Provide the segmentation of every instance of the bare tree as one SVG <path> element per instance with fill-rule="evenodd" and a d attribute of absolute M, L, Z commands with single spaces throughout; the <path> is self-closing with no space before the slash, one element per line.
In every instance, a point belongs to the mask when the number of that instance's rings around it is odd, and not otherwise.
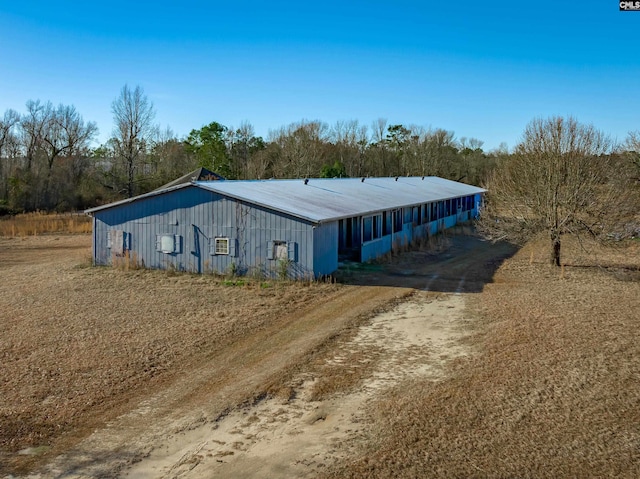
<path fill-rule="evenodd" d="M 241 122 L 238 128 L 230 127 L 226 132 L 225 142 L 231 163 L 232 178 L 248 178 L 252 155 L 264 147 L 264 141 L 260 138 L 255 136 L 255 130 L 253 126 L 250 122 L 245 120 Z"/>
<path fill-rule="evenodd" d="M 318 121 L 308 121 L 304 120 L 298 123 L 293 123 L 278 130 L 269 132 L 270 139 L 278 148 L 280 163 L 274 164 L 274 174 L 279 177 L 308 177 L 318 175 L 323 165 L 326 161 L 326 145 L 329 129 L 326 123 Z"/>
<path fill-rule="evenodd" d="M 367 125 L 359 125 L 358 119 L 348 121 L 337 121 L 331 130 L 330 137 L 334 145 L 335 160 L 344 166 L 348 176 L 363 176 L 367 174 L 365 170 L 364 154 L 368 145 Z"/>
<path fill-rule="evenodd" d="M 626 151 L 626 155 L 629 159 L 634 169 L 634 175 L 636 180 L 640 182 L 640 130 L 629 132 L 625 145 Z"/>
<path fill-rule="evenodd" d="M 145 175 L 144 188 L 149 189 L 156 188 L 185 174 L 196 167 L 195 159 L 187 152 L 185 142 L 177 138 L 177 137 L 171 128 L 167 126 L 166 128 L 157 130 L 151 151 L 147 156 L 144 171 Z"/>
<path fill-rule="evenodd" d="M 84 123 L 82 116 L 78 113 L 74 106 L 66 106 L 61 104 L 56 108 L 47 107 L 47 112 L 43 119 L 44 123 L 42 131 L 42 146 L 47 159 L 47 164 L 49 175 L 53 167 L 56 158 L 62 156 L 70 156 L 76 154 L 86 148 L 96 135 L 98 131 L 97 125 L 93 122 Z"/>
<path fill-rule="evenodd" d="M 97 125 L 93 122 L 85 123 L 82 117 L 72 105 L 67 106 L 60 104 L 56 109 L 49 109 L 46 123 L 43 130 L 42 145 L 47 161 L 47 168 L 44 186 L 44 207 L 48 208 L 54 206 L 58 207 L 61 199 L 67 208 L 71 205 L 63 198 L 69 196 L 70 190 L 76 190 L 80 180 L 87 166 L 88 148 L 98 131 Z M 52 182 L 52 175 L 57 158 L 65 158 L 63 170 L 56 180 Z"/>
<path fill-rule="evenodd" d="M 45 128 L 50 119 L 53 108 L 51 102 L 41 103 L 40 100 L 29 100 L 26 104 L 27 112 L 22 118 L 20 125 L 21 129 L 21 135 L 26 161 L 26 171 L 30 172 L 37 160 L 38 155 L 43 152 L 43 138 Z"/>
<path fill-rule="evenodd" d="M 388 150 L 386 137 L 387 127 L 387 119 L 383 118 L 379 118 L 371 124 L 372 132 L 370 154 L 373 154 L 373 159 L 376 164 L 374 167 L 376 174 L 384 176 L 389 175 L 391 172 L 388 166 Z"/>
<path fill-rule="evenodd" d="M 272 176 L 272 169 L 275 157 L 279 154 L 277 146 L 273 144 L 264 144 L 264 146 L 251 155 L 250 161 L 247 167 L 247 178 L 260 179 L 268 178 Z"/>
<path fill-rule="evenodd" d="M 155 117 L 155 112 L 152 104 L 144 93 L 143 88 L 137 85 L 133 91 L 126 84 L 122 89 L 119 96 L 112 102 L 112 110 L 115 126 L 113 133 L 116 158 L 122 161 L 124 166 L 126 181 L 125 189 L 128 197 L 132 197 L 135 193 L 135 174 L 150 147 L 155 134 L 156 127 L 153 122 Z"/>
<path fill-rule="evenodd" d="M 27 113 L 23 116 L 19 125 L 19 131 L 26 162 L 20 176 L 28 189 L 23 206 L 27 208 L 42 208 L 49 209 L 57 205 L 61 192 L 68 190 L 70 185 L 65 183 L 66 179 L 77 182 L 83 171 L 89 145 L 97 133 L 97 125 L 92 122 L 85 123 L 82 117 L 73 106 L 60 105 L 55 108 L 51 102 L 42 103 L 38 100 L 26 102 Z M 55 179 L 57 191 L 53 191 L 52 174 L 58 158 L 66 158 L 63 167 L 64 171 Z"/>
<path fill-rule="evenodd" d="M 4 145 L 9 142 L 14 135 L 13 131 L 16 125 L 18 125 L 20 120 L 20 114 L 14 110 L 10 109 L 5 111 L 4 115 L 2 119 L 0 119 L 0 159 L 4 153 Z"/>
<path fill-rule="evenodd" d="M 14 130 L 20 121 L 20 114 L 14 110 L 10 109 L 4 112 L 4 116 L 0 120 L 0 199 L 7 200 L 8 186 L 8 179 L 10 174 L 11 166 L 9 162 L 13 159 L 12 151 L 17 143 L 17 136 Z"/>
<path fill-rule="evenodd" d="M 628 188 L 628 177 L 620 173 L 618 157 L 610 155 L 612 144 L 609 138 L 591 125 L 584 125 L 572 118 L 553 117 L 548 119 L 536 119 L 529 123 L 525 130 L 522 142 L 517 146 L 513 155 L 502 163 L 493 173 L 487 183 L 488 190 L 487 203 L 482 215 L 481 227 L 495 238 L 503 238 L 523 243 L 532 236 L 545 232 L 549 236 L 551 249 L 550 262 L 558 267 L 561 263 L 561 240 L 564 235 L 574 235 L 579 238 L 586 233 L 597 239 L 605 239 L 621 229 L 628 220 L 630 195 L 632 191 Z"/>

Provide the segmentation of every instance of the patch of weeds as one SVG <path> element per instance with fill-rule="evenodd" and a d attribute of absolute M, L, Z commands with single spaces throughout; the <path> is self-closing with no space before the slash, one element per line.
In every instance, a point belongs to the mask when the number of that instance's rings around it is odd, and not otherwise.
<path fill-rule="evenodd" d="M 366 273 L 381 272 L 384 266 L 381 262 L 369 262 L 365 263 L 355 262 L 347 262 L 339 267 L 334 276 L 331 276 L 328 282 L 345 281 L 356 276 Z"/>
<path fill-rule="evenodd" d="M 125 251 L 124 255 L 118 256 L 113 255 L 112 260 L 112 267 L 116 269 L 125 271 L 134 270 L 139 270 L 144 268 L 144 263 L 138 260 L 137 253 L 135 252 Z"/>
<path fill-rule="evenodd" d="M 279 259 L 277 265 L 277 273 L 278 279 L 283 280 L 284 280 L 288 279 L 289 275 L 289 271 L 291 263 L 292 262 L 288 259 Z"/>
<path fill-rule="evenodd" d="M 235 277 L 239 275 L 239 269 L 238 265 L 234 262 L 233 262 L 229 265 L 228 270 L 228 274 L 233 277 Z"/>

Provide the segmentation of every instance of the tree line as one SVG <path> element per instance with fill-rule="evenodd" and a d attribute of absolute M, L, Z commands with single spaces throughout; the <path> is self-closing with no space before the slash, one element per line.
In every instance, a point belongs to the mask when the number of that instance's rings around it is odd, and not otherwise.
<path fill-rule="evenodd" d="M 24 114 L 8 109 L 0 121 L 0 213 L 40 210 L 61 211 L 82 209 L 151 191 L 201 166 L 211 170 L 228 179 L 300 178 L 305 177 L 437 176 L 488 187 L 480 227 L 488 237 L 521 243 L 538 234 L 548 234 L 552 264 L 561 265 L 561 241 L 564 235 L 589 236 L 603 241 L 640 235 L 640 131 L 631 131 L 623 144 L 615 144 L 610 137 L 591 125 L 585 125 L 571 117 L 536 118 L 527 125 L 519 144 L 510 152 L 505 145 L 489 153 L 482 150 L 483 142 L 473 138 L 455 138 L 454 133 L 443 129 L 390 123 L 381 118 L 366 126 L 356 120 L 336 122 L 333 126 L 321 121 L 300 121 L 270 131 L 266 139 L 256 135 L 253 126 L 247 121 L 234 128 L 214 122 L 191 131 L 186 138 L 178 138 L 170 128 L 161 129 L 155 122 L 155 109 L 140 86 L 130 89 L 126 84 L 112 103 L 113 133 L 106 143 L 93 148 L 98 129 L 94 122 L 85 122 L 74 106 L 28 100 Z"/>
<path fill-rule="evenodd" d="M 61 211 L 81 209 L 147 192 L 175 179 L 200 166 L 205 167 L 229 179 L 265 179 L 270 178 L 435 175 L 479 185 L 495 165 L 497 158 L 506 153 L 506 148 L 488 153 L 482 150 L 483 142 L 473 138 L 456 139 L 453 132 L 413 125 L 389 124 L 382 118 L 366 126 L 356 120 L 336 122 L 333 126 L 321 121 L 301 121 L 271 130 L 266 139 L 256 135 L 252 125 L 245 121 L 237 127 L 229 127 L 214 121 L 191 132 L 186 138 L 178 138 L 169 127 L 162 129 L 155 122 L 155 108 L 141 87 L 130 88 L 126 84 L 112 103 L 113 127 L 111 136 L 103 145 L 94 146 L 99 130 L 94 122 L 86 122 L 74 106 L 29 100 L 23 113 L 8 109 L 0 120 L 0 211 L 11 212 L 40 210 Z"/>

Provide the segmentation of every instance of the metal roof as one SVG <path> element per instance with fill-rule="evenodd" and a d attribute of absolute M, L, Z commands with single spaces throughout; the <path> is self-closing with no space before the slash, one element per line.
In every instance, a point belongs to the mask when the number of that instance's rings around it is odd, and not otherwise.
<path fill-rule="evenodd" d="M 190 186 L 194 186 L 232 198 L 304 219 L 316 223 L 369 214 L 402 207 L 481 193 L 487 191 L 481 188 L 437 177 L 378 178 L 304 179 L 199 181 L 173 186 L 163 190 L 155 190 L 146 194 L 86 210 L 88 214 Z"/>
<path fill-rule="evenodd" d="M 155 196 L 169 192 L 187 187 L 193 186 L 193 183 L 183 183 L 178 185 L 165 188 L 161 190 L 153 190 L 147 193 L 107 204 L 91 208 L 84 211 L 85 214 L 91 214 L 95 212 L 130 203 L 135 202 L 141 199 Z"/>
<path fill-rule="evenodd" d="M 154 190 L 163 190 L 170 187 L 192 182 L 197 181 L 220 181 L 225 180 L 225 178 L 203 167 L 200 167 L 195 170 L 179 178 L 159 187 Z"/>
<path fill-rule="evenodd" d="M 197 186 L 230 197 L 318 223 L 435 201 L 471 195 L 487 191 L 481 188 L 437 177 L 394 177 L 388 178 L 363 178 L 272 180 L 193 182 Z"/>

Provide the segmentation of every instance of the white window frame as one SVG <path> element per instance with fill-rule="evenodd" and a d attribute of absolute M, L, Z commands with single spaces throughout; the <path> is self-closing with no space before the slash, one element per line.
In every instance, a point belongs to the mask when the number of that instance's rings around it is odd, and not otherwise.
<path fill-rule="evenodd" d="M 214 240 L 214 255 L 229 255 L 230 251 L 230 242 L 228 237 L 215 237 Z"/>

